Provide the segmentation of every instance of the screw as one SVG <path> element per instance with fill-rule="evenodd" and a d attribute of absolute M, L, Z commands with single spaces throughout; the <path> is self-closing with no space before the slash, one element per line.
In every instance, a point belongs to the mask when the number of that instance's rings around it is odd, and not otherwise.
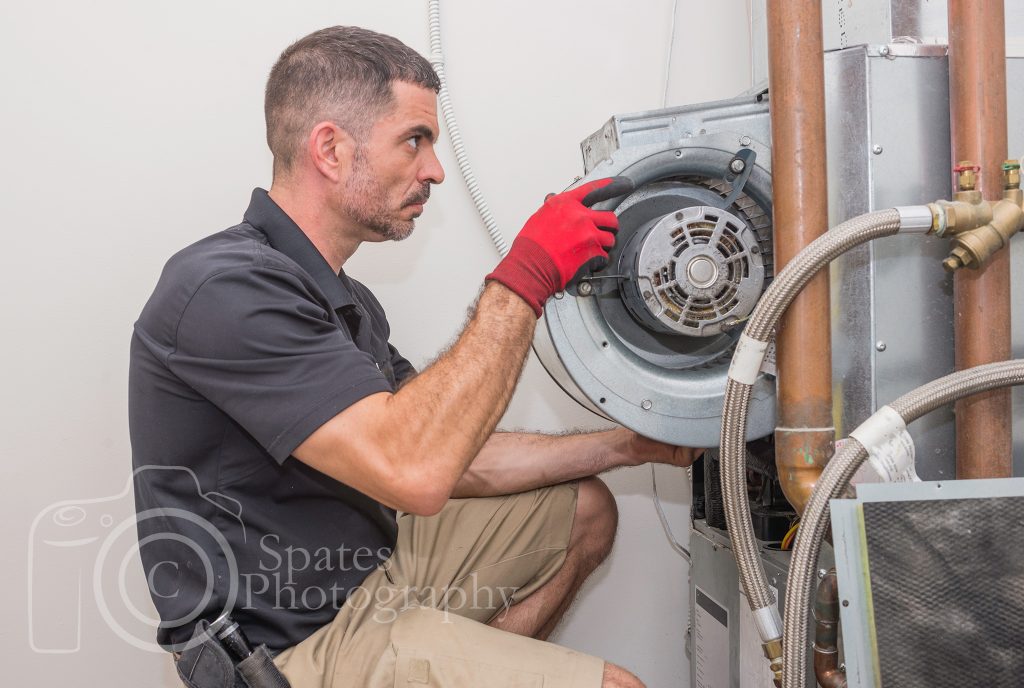
<path fill-rule="evenodd" d="M 887 46 L 881 46 L 879 49 L 879 55 L 885 57 L 889 55 L 891 51 L 889 47 Z"/>
<path fill-rule="evenodd" d="M 845 672 L 846 668 L 846 667 L 845 663 L 840 663 L 838 668 L 839 668 L 840 671 Z"/>
<path fill-rule="evenodd" d="M 886 350 L 887 349 L 887 345 L 885 342 L 880 340 L 880 341 L 876 342 L 875 347 L 877 351 L 882 352 Z"/>
<path fill-rule="evenodd" d="M 558 291 L 554 294 L 554 298 L 559 300 L 563 298 L 564 296 L 564 291 Z"/>
<path fill-rule="evenodd" d="M 884 148 L 880 145 L 876 144 L 872 147 L 872 152 L 876 155 L 878 155 L 882 153 Z"/>
<path fill-rule="evenodd" d="M 818 570 L 817 575 L 819 579 L 823 579 L 827 573 L 826 569 L 822 568 Z"/>
<path fill-rule="evenodd" d="M 849 600 L 843 600 L 842 602 L 842 606 L 844 607 L 848 607 L 850 603 Z"/>
<path fill-rule="evenodd" d="M 647 399 L 644 399 L 641 403 L 640 405 L 642 409 L 646 411 L 651 409 L 653 405 L 651 401 Z"/>
<path fill-rule="evenodd" d="M 746 147 L 751 145 L 752 140 L 748 135 L 744 135 L 740 138 L 739 142 L 741 146 Z"/>
<path fill-rule="evenodd" d="M 738 174 L 742 173 L 745 168 L 745 164 L 743 160 L 738 158 L 731 161 L 730 165 L 730 169 L 733 173 Z"/>
<path fill-rule="evenodd" d="M 591 283 L 587 281 L 584 281 L 579 284 L 578 289 L 579 295 L 583 296 L 587 296 L 591 295 L 593 291 L 593 287 Z"/>

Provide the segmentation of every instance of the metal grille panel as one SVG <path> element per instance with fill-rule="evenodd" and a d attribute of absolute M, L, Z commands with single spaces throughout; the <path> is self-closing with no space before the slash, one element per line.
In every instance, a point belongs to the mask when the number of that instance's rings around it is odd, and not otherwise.
<path fill-rule="evenodd" d="M 863 514 L 881 681 L 883 686 L 999 686 L 1024 685 L 1024 497 L 863 503 Z"/>

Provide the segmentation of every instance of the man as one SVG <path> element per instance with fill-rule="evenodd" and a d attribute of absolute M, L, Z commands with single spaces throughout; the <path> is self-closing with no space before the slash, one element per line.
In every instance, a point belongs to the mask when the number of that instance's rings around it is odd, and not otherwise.
<path fill-rule="evenodd" d="M 471 317 L 455 344 L 419 375 L 391 344 L 383 310 L 367 288 L 344 273 L 344 264 L 362 242 L 406 239 L 443 171 L 435 154 L 437 77 L 425 59 L 395 39 L 359 28 L 335 27 L 312 33 L 287 49 L 272 69 L 266 91 L 267 139 L 275 161 L 271 191 L 256 190 L 241 224 L 197 242 L 170 259 L 135 328 L 131 352 L 130 414 L 142 559 L 162 622 L 157 639 L 170 650 L 183 648 L 197 623 L 228 609 L 254 644 L 267 644 L 292 687 L 426 684 L 436 686 L 641 686 L 632 674 L 612 664 L 545 642 L 582 583 L 610 551 L 617 520 L 614 499 L 596 474 L 614 467 L 654 461 L 686 466 L 696 451 L 656 443 L 624 430 L 560 437 L 494 432 L 518 380 L 543 303 L 592 258 L 606 256 L 618 221 L 613 213 L 590 210 L 580 200 L 608 179 L 552 197 L 527 221 L 507 256 L 488 277 Z"/>

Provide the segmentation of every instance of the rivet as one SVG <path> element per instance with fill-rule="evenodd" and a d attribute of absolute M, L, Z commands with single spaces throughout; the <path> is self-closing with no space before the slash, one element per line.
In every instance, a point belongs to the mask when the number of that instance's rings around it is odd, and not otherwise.
<path fill-rule="evenodd" d="M 651 409 L 653 405 L 650 399 L 644 399 L 641 403 L 640 405 L 642 409 L 646 411 Z"/>
<path fill-rule="evenodd" d="M 882 153 L 884 148 L 880 145 L 876 144 L 872 146 L 872 152 L 876 155 L 878 155 Z"/>
<path fill-rule="evenodd" d="M 884 352 L 887 348 L 887 344 L 883 341 L 879 340 L 875 345 L 876 350 L 880 352 Z"/>

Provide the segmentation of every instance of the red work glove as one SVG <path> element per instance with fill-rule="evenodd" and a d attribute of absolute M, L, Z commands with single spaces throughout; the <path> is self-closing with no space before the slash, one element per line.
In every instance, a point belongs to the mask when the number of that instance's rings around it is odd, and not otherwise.
<path fill-rule="evenodd" d="M 540 318 L 545 301 L 558 291 L 562 291 L 574 276 L 592 259 L 608 260 L 607 250 L 614 245 L 619 220 L 613 212 L 592 210 L 588 206 L 633 190 L 632 180 L 617 177 L 597 180 L 548 198 L 540 209 L 524 225 L 504 259 L 485 279 L 498 281 L 524 299 Z"/>

